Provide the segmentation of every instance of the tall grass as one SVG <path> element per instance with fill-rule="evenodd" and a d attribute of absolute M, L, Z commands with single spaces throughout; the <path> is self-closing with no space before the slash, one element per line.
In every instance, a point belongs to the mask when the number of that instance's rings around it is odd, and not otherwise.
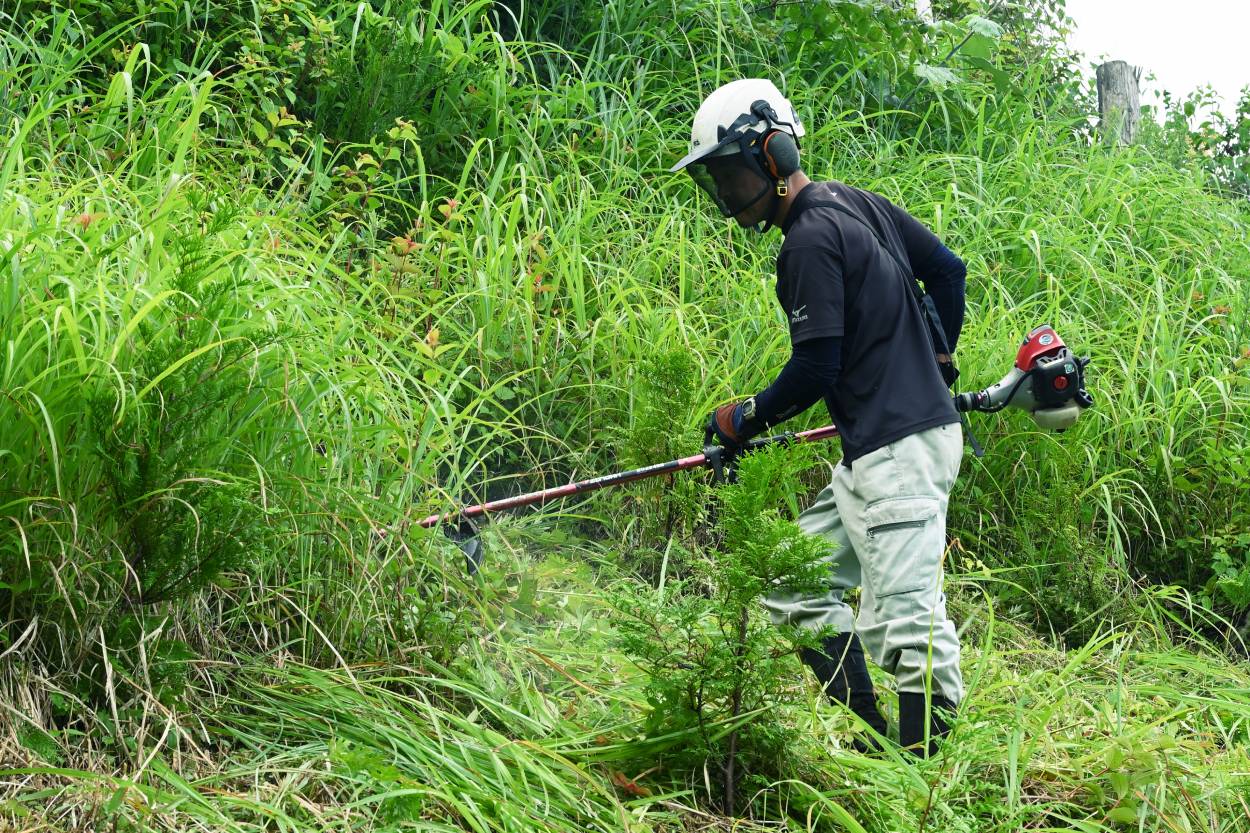
<path fill-rule="evenodd" d="M 1235 472 L 1246 460 L 1249 245 L 1244 207 L 1209 196 L 1199 173 L 1176 168 L 1152 147 L 1113 150 L 1089 141 L 1077 100 L 1045 87 L 1053 66 L 1020 67 L 1007 93 L 974 79 L 949 92 L 922 91 L 905 114 L 878 105 L 913 86 L 902 60 L 938 43 L 903 19 L 882 17 L 863 30 L 864 54 L 814 61 L 793 18 L 751 15 L 747 4 L 610 3 L 512 9 L 515 23 L 487 4 L 307 5 L 266 29 L 258 6 L 166 9 L 138 21 L 112 6 L 93 16 L 56 9 L 9 21 L 0 44 L 0 107 L 6 144 L 0 171 L 0 325 L 4 334 L 0 502 L 8 535 L 0 539 L 0 723 L 14 817 L 54 802 L 47 824 L 236 829 L 428 828 L 679 829 L 708 823 L 702 774 L 649 770 L 680 737 L 639 738 L 640 688 L 598 617 L 597 582 L 631 584 L 639 516 L 666 510 L 631 493 L 605 494 L 490 530 L 494 565 L 470 581 L 452 545 L 411 523 L 432 510 L 606 469 L 638 452 L 644 361 L 666 351 L 688 354 L 696 390 L 667 398 L 672 447 L 695 447 L 708 408 L 766 384 L 786 358 L 785 331 L 772 293 L 773 240 L 742 235 L 708 214 L 686 181 L 667 175 L 701 95 L 741 72 L 784 77 L 808 124 L 807 171 L 885 193 L 929 224 L 969 263 L 969 314 L 959 353 L 967 387 L 999 379 L 1026 329 L 1049 321 L 1091 365 L 1096 406 L 1066 435 L 1044 435 L 1015 413 L 978 421 L 988 456 L 967 462 L 953 501 L 951 566 L 971 636 L 972 697 L 949 755 L 926 769 L 860 759 L 839 747 L 844 720 L 803 697 L 796 665 L 791 716 L 813 739 L 750 807 L 762 825 L 786 816 L 804 829 L 1110 829 L 1132 815 L 1145 828 L 1240 830 L 1247 709 L 1244 673 L 1212 654 L 1205 638 L 1238 639 L 1221 617 L 1242 612 L 1216 589 L 1213 559 L 1245 557 L 1235 529 L 1247 518 Z M 1067 637 L 1069 655 L 1045 646 L 1001 616 Z M 540 558 L 561 549 L 594 570 Z"/>
<path fill-rule="evenodd" d="M 365 317 L 369 297 L 390 292 L 382 281 L 356 280 L 336 267 L 342 240 L 326 240 L 291 207 L 251 184 L 224 190 L 214 159 L 232 123 L 210 117 L 220 103 L 209 75 L 150 84 L 145 98 L 113 80 L 100 100 L 74 82 L 97 46 L 51 39 L 43 48 L 11 40 L 10 81 L 17 87 L 47 83 L 37 104 L 12 116 L 0 211 L 6 278 L 3 418 L 6 423 L 3 497 L 9 532 L 4 541 L 6 631 L 38 668 L 77 697 L 99 698 L 105 656 L 165 633 L 172 601 L 206 582 L 240 580 L 297 592 L 280 602 L 312 656 L 330 656 L 335 642 L 377 652 L 405 627 L 406 597 L 390 595 L 389 628 L 369 630 L 376 609 L 364 590 L 387 575 L 408 577 L 414 587 L 444 587 L 429 540 L 402 522 L 443 483 L 439 456 L 422 449 L 450 447 L 463 427 L 435 397 L 422 397 L 420 338 L 397 344 L 386 320 Z M 94 129 L 116 111 L 130 113 L 135 130 L 118 132 L 115 149 L 78 154 L 83 128 Z M 135 49 L 126 72 L 156 72 Z M 216 603 L 236 606 L 230 593 Z"/>

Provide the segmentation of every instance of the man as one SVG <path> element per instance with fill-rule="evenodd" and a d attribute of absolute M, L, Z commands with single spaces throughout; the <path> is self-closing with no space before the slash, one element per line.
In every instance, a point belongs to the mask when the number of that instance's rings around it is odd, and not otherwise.
<path fill-rule="evenodd" d="M 798 140 L 805 132 L 791 105 L 770 81 L 746 78 L 720 87 L 703 102 L 694 119 L 690 153 L 671 170 L 686 170 L 728 216 L 744 227 L 780 228 L 785 237 L 777 258 L 777 296 L 789 321 L 792 355 L 774 382 L 752 398 L 717 408 L 706 427 L 730 449 L 823 399 L 841 435 L 843 457 L 829 484 L 797 521 L 803 530 L 832 540 L 828 591 L 816 596 L 777 591 L 765 603 L 774 622 L 837 632 L 823 641 L 823 650 L 801 652 L 833 701 L 846 704 L 882 737 L 887 733 L 864 657 L 864 647 L 898 682 L 900 744 L 920 755 L 932 754 L 963 694 L 957 634 L 947 615 L 941 586 L 947 504 L 963 455 L 962 433 L 945 377 L 954 382 L 949 352 L 957 341 L 964 315 L 964 264 L 915 218 L 882 196 L 835 182 L 812 182 L 799 166 Z M 862 585 L 858 620 L 843 599 L 845 591 Z M 928 315 L 915 280 L 923 282 L 937 316 Z"/>

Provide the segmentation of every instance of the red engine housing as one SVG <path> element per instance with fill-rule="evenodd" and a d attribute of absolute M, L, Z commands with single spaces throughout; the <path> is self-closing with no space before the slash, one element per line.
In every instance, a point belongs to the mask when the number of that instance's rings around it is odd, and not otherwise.
<path fill-rule="evenodd" d="M 1065 347 L 1065 343 L 1050 325 L 1042 325 L 1029 332 L 1018 351 L 1015 362 L 1015 367 L 1024 372 L 1031 371 L 1039 358 L 1053 354 Z"/>

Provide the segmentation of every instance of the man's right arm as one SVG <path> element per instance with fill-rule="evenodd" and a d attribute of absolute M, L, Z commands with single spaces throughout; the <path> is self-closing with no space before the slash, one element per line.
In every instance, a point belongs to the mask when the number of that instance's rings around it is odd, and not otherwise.
<path fill-rule="evenodd" d="M 818 246 L 792 246 L 784 250 L 779 263 L 778 299 L 789 320 L 792 354 L 775 381 L 756 397 L 756 421 L 760 426 L 776 424 L 805 410 L 831 392 L 841 370 L 841 351 L 844 321 L 843 263 L 841 250 L 827 244 Z"/>
<path fill-rule="evenodd" d="M 775 425 L 802 412 L 831 392 L 841 370 L 841 336 L 832 336 L 812 339 L 794 345 L 791 357 L 774 382 L 756 396 L 756 420 L 762 427 Z"/>
<path fill-rule="evenodd" d="M 784 250 L 778 262 L 778 299 L 788 317 L 792 349 L 791 357 L 773 383 L 755 396 L 755 415 L 747 420 L 743 402 L 722 406 L 710 417 L 707 429 L 722 439 L 736 444 L 807 409 L 831 391 L 840 371 L 843 324 L 842 264 L 840 251 L 828 246 L 796 246 Z"/>

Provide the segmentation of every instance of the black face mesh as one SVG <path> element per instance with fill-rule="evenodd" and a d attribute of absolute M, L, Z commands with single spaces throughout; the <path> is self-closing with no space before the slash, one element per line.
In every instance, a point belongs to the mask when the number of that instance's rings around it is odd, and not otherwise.
<path fill-rule="evenodd" d="M 694 181 L 713 201 L 723 216 L 727 218 L 733 216 L 733 212 L 721 198 L 718 193 L 716 182 L 708 168 L 702 160 L 691 164 L 685 169 Z"/>
<path fill-rule="evenodd" d="M 712 200 L 724 217 L 734 217 L 752 206 L 769 193 L 772 187 L 771 179 L 764 173 L 753 151 L 748 151 L 724 156 L 707 157 L 689 165 L 686 169 L 694 181 Z M 749 148 L 748 139 L 741 143 Z"/>

